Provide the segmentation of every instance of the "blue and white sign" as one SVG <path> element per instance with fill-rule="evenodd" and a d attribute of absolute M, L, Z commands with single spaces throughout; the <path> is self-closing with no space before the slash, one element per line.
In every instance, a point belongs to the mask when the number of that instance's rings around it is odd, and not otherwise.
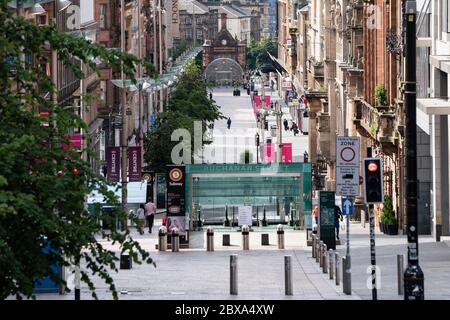
<path fill-rule="evenodd" d="M 342 197 L 342 214 L 345 215 L 350 215 L 350 217 L 353 213 L 353 209 L 354 207 L 353 204 L 353 199 L 351 198 L 346 198 Z"/>

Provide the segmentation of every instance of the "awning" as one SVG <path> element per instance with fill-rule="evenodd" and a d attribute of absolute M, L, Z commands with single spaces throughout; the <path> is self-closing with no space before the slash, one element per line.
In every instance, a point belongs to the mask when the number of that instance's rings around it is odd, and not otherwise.
<path fill-rule="evenodd" d="M 428 115 L 446 115 L 450 114 L 450 101 L 446 100 L 447 99 L 433 98 L 420 98 L 418 99 L 417 100 L 417 108 L 423 112 Z"/>
<path fill-rule="evenodd" d="M 146 180 L 141 182 L 127 182 L 127 203 L 132 204 L 143 204 L 146 202 L 147 192 L 147 184 Z M 104 196 L 100 194 L 95 190 L 90 193 L 87 199 L 87 204 L 93 204 L 97 203 L 101 204 L 105 204 L 105 200 Z M 118 203 L 121 203 L 122 196 L 121 187 L 121 183 L 116 183 L 115 186 L 108 186 L 108 191 L 113 192 L 118 199 Z"/>
<path fill-rule="evenodd" d="M 274 66 L 278 73 L 282 74 L 284 73 L 288 73 L 288 72 L 282 65 L 277 58 L 276 58 L 269 53 L 268 54 L 272 62 L 273 67 Z"/>
<path fill-rule="evenodd" d="M 89 126 L 89 134 L 91 135 L 101 127 L 103 123 L 104 119 L 102 119 L 98 118 L 92 122 Z"/>

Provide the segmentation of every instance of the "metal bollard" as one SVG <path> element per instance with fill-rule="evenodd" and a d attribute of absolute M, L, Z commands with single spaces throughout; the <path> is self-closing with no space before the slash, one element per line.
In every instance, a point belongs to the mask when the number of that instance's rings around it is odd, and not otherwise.
<path fill-rule="evenodd" d="M 291 257 L 293 256 L 286 256 L 284 257 L 285 267 L 285 295 L 293 295 L 293 285 L 292 276 Z"/>
<path fill-rule="evenodd" d="M 312 237 L 312 258 L 315 258 L 316 256 L 316 235 L 313 234 Z"/>
<path fill-rule="evenodd" d="M 206 235 L 207 237 L 207 251 L 214 251 L 214 231 L 212 227 L 210 225 L 207 229 Z"/>
<path fill-rule="evenodd" d="M 318 237 L 316 240 L 316 246 L 315 253 L 316 257 L 314 258 L 316 258 L 316 262 L 319 262 L 320 256 L 320 240 Z"/>
<path fill-rule="evenodd" d="M 397 257 L 397 266 L 398 286 L 398 293 L 399 295 L 403 295 L 404 293 L 404 282 L 403 278 L 405 269 L 404 262 L 404 257 L 402 254 L 398 254 Z"/>
<path fill-rule="evenodd" d="M 334 250 L 332 249 L 330 249 L 328 253 L 329 265 L 329 279 L 332 280 L 334 279 Z"/>
<path fill-rule="evenodd" d="M 327 273 L 328 271 L 328 255 L 327 246 L 325 243 L 323 246 L 323 256 L 322 269 L 323 273 Z"/>
<path fill-rule="evenodd" d="M 319 252 L 319 266 L 322 267 L 323 267 L 323 245 L 324 245 L 323 241 L 320 241 Z"/>
<path fill-rule="evenodd" d="M 278 245 L 278 249 L 284 249 L 285 247 L 284 229 L 282 224 L 279 224 L 277 227 L 277 231 Z"/>
<path fill-rule="evenodd" d="M 247 225 L 243 225 L 242 228 L 242 242 L 243 250 L 249 250 L 249 227 Z"/>
<path fill-rule="evenodd" d="M 232 254 L 231 256 L 230 254 L 230 294 L 233 295 L 237 295 L 238 293 L 238 287 L 237 268 L 237 256 L 236 254 Z"/>
<path fill-rule="evenodd" d="M 340 256 L 338 252 L 335 252 L 335 283 L 336 285 L 340 285 L 340 275 L 339 271 L 340 267 Z"/>
<path fill-rule="evenodd" d="M 161 251 L 166 251 L 167 249 L 167 229 L 165 226 L 161 226 L 158 231 L 158 250 Z"/>
<path fill-rule="evenodd" d="M 179 231 L 176 227 L 172 229 L 171 239 L 172 251 L 173 252 L 178 252 L 179 250 Z"/>
<path fill-rule="evenodd" d="M 342 275 L 343 289 L 343 293 L 348 294 L 346 295 L 351 295 L 351 257 L 349 256 L 345 256 L 345 260 L 343 257 L 342 268 Z"/>

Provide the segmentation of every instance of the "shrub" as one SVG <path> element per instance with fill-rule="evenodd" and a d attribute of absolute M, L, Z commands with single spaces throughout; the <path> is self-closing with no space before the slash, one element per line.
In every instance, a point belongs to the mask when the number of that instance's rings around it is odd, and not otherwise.
<path fill-rule="evenodd" d="M 385 106 L 387 105 L 386 90 L 383 84 L 380 84 L 376 86 L 375 91 L 375 97 L 377 106 Z"/>
<path fill-rule="evenodd" d="M 389 196 L 385 196 L 383 206 L 381 217 L 381 222 L 384 224 L 389 225 L 393 225 L 397 224 L 397 220 L 395 215 L 395 211 L 393 209 L 392 198 Z"/>

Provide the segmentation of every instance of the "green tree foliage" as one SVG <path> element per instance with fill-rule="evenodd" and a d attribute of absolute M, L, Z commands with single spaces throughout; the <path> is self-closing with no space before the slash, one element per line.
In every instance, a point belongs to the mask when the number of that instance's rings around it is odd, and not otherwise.
<path fill-rule="evenodd" d="M 271 62 L 268 52 L 273 56 L 277 57 L 277 45 L 273 40 L 271 36 L 269 36 L 259 41 L 252 40 L 250 44 L 247 48 L 247 65 L 249 70 L 256 70 L 260 69 L 263 65 Z"/>
<path fill-rule="evenodd" d="M 183 74 L 178 81 L 174 92 L 172 93 L 168 107 L 168 111 L 158 114 L 156 123 L 153 132 L 147 137 L 146 142 L 147 149 L 145 158 L 151 169 L 161 172 L 165 171 L 165 165 L 173 163 L 171 157 L 172 149 L 180 142 L 171 140 L 172 133 L 177 129 L 186 129 L 189 133 L 191 137 L 191 162 L 198 149 L 194 149 L 194 121 L 201 121 L 203 133 L 205 132 L 209 123 L 213 123 L 216 120 L 223 118 L 220 108 L 215 102 L 209 98 L 206 84 L 202 75 L 201 67 L 192 59 L 186 64 Z M 201 144 L 207 144 L 211 142 L 203 140 Z M 200 143 L 198 147 L 202 147 Z"/>
<path fill-rule="evenodd" d="M 170 100 L 168 109 L 171 111 L 179 112 L 189 116 L 194 119 L 211 122 L 215 121 L 221 117 L 221 113 L 214 100 L 209 99 L 207 88 L 206 84 L 202 75 L 202 72 L 199 66 L 192 60 L 187 63 L 184 73 L 177 84 L 175 92 L 172 95 Z"/>
<path fill-rule="evenodd" d="M 187 130 L 191 138 L 190 146 L 194 146 L 194 119 L 182 113 L 178 112 L 168 111 L 169 112 L 160 113 L 156 119 L 155 130 L 146 137 L 146 145 L 148 150 L 145 155 L 146 162 L 152 164 L 151 168 L 159 172 L 165 172 L 165 164 L 172 164 L 171 155 L 173 148 L 180 142 L 171 140 L 172 133 L 176 130 L 181 128 Z M 194 156 L 191 155 L 191 162 Z"/>
<path fill-rule="evenodd" d="M 184 41 L 182 41 L 172 50 L 171 55 L 172 60 L 174 61 L 184 53 L 187 49 L 187 43 Z"/>
<path fill-rule="evenodd" d="M 120 247 L 120 252 L 127 252 L 136 263 L 153 263 L 148 253 L 131 237 L 128 231 L 111 230 L 110 234 L 104 234 L 99 223 L 99 210 L 93 213 L 88 212 L 85 205 L 86 196 L 94 190 L 103 195 L 109 204 L 118 204 L 112 192 L 107 192 L 107 182 L 93 171 L 88 162 L 82 160 L 79 153 L 67 147 L 69 131 L 74 128 L 82 128 L 87 132 L 87 125 L 69 109 L 58 107 L 45 97 L 46 93 L 52 93 L 55 89 L 47 74 L 38 67 L 23 62 L 22 53 L 31 56 L 37 63 L 50 60 L 43 50 L 48 45 L 58 52 L 58 58 L 80 78 L 84 77 L 79 64 L 74 63 L 78 58 L 96 71 L 95 59 L 105 62 L 116 71 L 120 71 L 122 63 L 125 73 L 131 78 L 139 61 L 135 57 L 88 42 L 82 38 L 57 32 L 55 25 L 38 27 L 21 17 L 15 17 L 7 6 L 7 0 L 0 0 L 0 80 L 3 86 L 0 95 L 0 300 L 14 295 L 18 298 L 31 297 L 35 279 L 49 276 L 58 283 L 65 283 L 50 267 L 56 264 L 64 266 L 82 263 L 81 280 L 87 284 L 96 299 L 95 287 L 91 279 L 92 275 L 102 278 L 109 287 L 114 298 L 119 297 L 109 269 L 117 271 L 118 253 L 103 247 L 100 239 L 109 240 Z M 48 126 L 41 126 L 38 110 L 49 111 Z M 133 218 L 117 209 L 115 213 L 119 219 Z M 51 250 L 46 254 L 42 249 L 48 246 Z"/>
<path fill-rule="evenodd" d="M 389 196 L 385 196 L 384 199 L 383 207 L 382 211 L 381 218 L 382 223 L 389 225 L 393 225 L 397 224 L 397 221 L 393 207 L 392 198 Z"/>

